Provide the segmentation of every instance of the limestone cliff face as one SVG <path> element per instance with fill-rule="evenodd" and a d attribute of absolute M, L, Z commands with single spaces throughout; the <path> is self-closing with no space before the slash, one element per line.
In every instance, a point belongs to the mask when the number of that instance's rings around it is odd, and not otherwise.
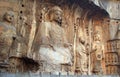
<path fill-rule="evenodd" d="M 112 54 L 108 53 L 106 55 L 106 57 L 112 55 L 114 57 L 118 55 L 118 60 L 116 61 L 119 61 L 120 57 L 119 58 L 120 54 L 120 50 L 112 47 L 115 47 L 119 48 L 120 47 L 113 44 L 119 44 L 119 39 L 120 41 L 119 37 L 120 31 L 119 33 L 120 29 L 119 31 L 120 23 L 120 13 L 119 15 L 120 11 L 120 1 L 118 0 L 90 0 L 92 1 L 98 6 L 102 8 L 103 9 L 105 9 L 108 13 L 110 18 L 109 21 L 110 25 L 109 26 L 110 36 L 110 40 L 112 40 L 107 43 L 112 46 L 107 48 L 109 49 L 110 47 L 110 49 L 108 52 L 117 52 L 115 56 L 115 53 Z M 114 67 L 108 66 L 107 70 L 109 70 L 109 69 Z M 112 50 L 111 48 L 113 48 Z M 115 43 L 116 42 L 118 43 Z M 111 45 L 112 44 L 114 45 Z M 119 69 L 119 66 L 118 67 Z M 110 72 L 109 73 L 110 75 Z"/>
<path fill-rule="evenodd" d="M 18 72 L 35 71 L 45 71 L 49 67 L 51 67 L 47 64 L 53 62 L 57 64 L 54 59 L 55 58 L 59 58 L 58 59 L 58 60 L 63 61 L 61 65 L 60 64 L 56 70 L 59 69 L 59 71 L 66 72 L 72 72 L 80 74 L 100 74 L 98 73 L 106 74 L 110 74 L 106 71 L 110 70 L 110 73 L 113 71 L 117 72 L 117 66 L 113 67 L 107 68 L 106 63 L 106 53 L 112 50 L 108 49 L 112 45 L 106 41 L 113 39 L 116 35 L 118 27 L 119 23 L 120 15 L 119 16 L 120 7 L 119 9 L 120 4 L 119 1 L 101 0 L 0 0 L 0 22 L 3 22 L 3 18 L 6 11 L 13 11 L 15 14 L 15 19 L 13 23 L 11 23 L 16 29 L 16 34 L 22 38 L 19 38 L 25 41 L 19 42 L 15 40 L 14 40 L 9 50 L 9 54 L 8 58 L 10 63 L 8 64 L 7 68 L 11 68 L 7 71 L 15 72 L 20 71 Z M 54 42 L 55 44 L 55 40 L 60 40 L 56 42 L 58 43 L 61 42 L 56 46 L 60 46 L 62 45 L 60 44 L 64 42 L 60 39 L 64 38 L 62 36 L 66 36 L 66 41 L 71 45 L 70 54 L 72 54 L 67 56 L 70 57 L 70 62 L 66 62 L 65 64 L 63 60 L 64 57 L 60 58 L 56 55 L 52 54 L 52 53 L 56 53 L 59 54 L 54 49 L 61 51 L 62 55 L 65 54 L 63 50 L 69 51 L 64 48 L 68 46 L 66 45 L 62 46 L 63 49 L 58 48 L 53 46 Z M 56 6 L 60 8 L 63 12 L 62 22 L 59 23 L 59 28 L 54 24 L 51 25 L 52 21 L 48 18 L 50 18 L 49 13 L 52 7 L 53 7 Z M 108 54 L 107 57 L 107 61 L 110 62 L 109 59 L 112 62 L 116 61 L 116 58 L 118 61 L 118 55 L 113 57 L 112 58 L 113 54 L 112 53 L 110 58 Z M 41 60 L 41 54 L 44 53 L 43 57 L 49 58 L 45 55 L 47 53 L 48 56 L 52 58 L 53 57 L 52 61 L 48 59 L 47 61 Z M 99 51 L 102 53 L 98 57 L 102 58 L 101 61 L 98 61 L 101 65 L 97 66 L 97 58 L 96 53 Z M 48 42 L 46 40 L 47 38 L 51 43 L 47 46 L 42 45 L 42 41 L 40 40 L 45 40 L 44 42 Z M 45 27 L 45 25 L 46 21 L 49 26 L 54 27 L 49 30 Z M 46 39 L 42 39 L 41 38 L 43 34 L 48 36 L 46 37 L 48 38 L 42 37 Z M 94 45 L 93 47 L 94 42 L 98 47 L 99 50 L 97 50 Z M 62 35 L 63 31 L 64 29 L 65 35 Z M 49 49 L 53 52 L 50 54 Z M 99 45 L 102 45 L 101 48 L 99 48 Z M 40 55 L 39 50 L 42 50 Z M 56 68 L 55 65 L 51 65 L 55 68 Z M 2 66 L 2 62 L 0 62 L 1 67 Z M 48 51 L 45 53 L 43 50 Z M 42 25 L 44 28 L 41 29 Z M 43 48 L 42 47 L 46 49 L 43 49 L 45 50 L 39 48 Z M 98 51 L 94 53 L 93 51 Z M 111 71 L 110 69 L 114 69 Z M 43 33 L 46 32 L 48 33 Z M 107 43 L 108 45 L 105 44 Z"/>
<path fill-rule="evenodd" d="M 119 5 L 120 7 L 120 1 L 114 0 L 90 0 L 92 1 L 98 6 L 102 8 L 103 9 L 105 9 L 109 14 L 111 19 L 112 18 L 115 19 L 113 18 L 118 19 L 120 18 L 119 12 L 120 10 Z"/>
<path fill-rule="evenodd" d="M 120 17 L 119 12 L 120 14 L 120 1 L 118 0 L 119 1 L 115 0 L 90 0 L 92 1 L 98 6 L 105 10 L 109 13 L 110 19 L 110 23 L 111 21 L 110 26 L 111 39 L 114 39 L 117 31 L 118 25 L 119 24 L 113 24 L 118 21 L 119 21 Z"/>

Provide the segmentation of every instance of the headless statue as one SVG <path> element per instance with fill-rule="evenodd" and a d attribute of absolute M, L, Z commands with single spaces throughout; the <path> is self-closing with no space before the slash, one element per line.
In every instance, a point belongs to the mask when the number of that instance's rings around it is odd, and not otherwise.
<path fill-rule="evenodd" d="M 55 71 L 60 72 L 61 70 L 61 64 L 66 64 L 71 65 L 71 57 L 72 59 L 70 51 L 71 49 L 71 44 L 68 43 L 65 36 L 66 36 L 64 30 L 61 25 L 62 25 L 62 20 L 63 12 L 59 7 L 55 6 L 56 7 L 51 8 L 48 15 L 49 16 L 49 20 L 50 21 L 41 23 L 39 31 L 40 33 L 40 50 L 39 48 L 40 59 L 45 61 L 47 62 L 47 66 L 45 67 L 45 71 L 50 72 L 57 72 Z"/>

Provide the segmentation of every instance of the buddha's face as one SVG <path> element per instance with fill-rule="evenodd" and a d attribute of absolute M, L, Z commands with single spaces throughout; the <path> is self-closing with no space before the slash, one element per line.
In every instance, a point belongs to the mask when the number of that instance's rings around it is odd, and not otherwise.
<path fill-rule="evenodd" d="M 9 22 L 13 22 L 14 18 L 14 14 L 10 12 L 7 12 L 5 15 L 5 20 Z"/>
<path fill-rule="evenodd" d="M 52 20 L 58 23 L 59 24 L 63 23 L 62 22 L 62 17 L 63 15 L 61 11 L 57 10 L 56 10 L 51 14 L 52 16 Z"/>

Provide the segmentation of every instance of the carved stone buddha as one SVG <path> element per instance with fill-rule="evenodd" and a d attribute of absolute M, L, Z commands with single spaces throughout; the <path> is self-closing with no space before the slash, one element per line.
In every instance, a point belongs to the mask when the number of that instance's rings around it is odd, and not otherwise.
<path fill-rule="evenodd" d="M 72 59 L 71 52 L 71 44 L 70 44 L 67 42 L 65 33 L 63 28 L 62 27 L 62 23 L 63 11 L 58 7 L 56 6 L 50 9 L 48 14 L 49 20 L 49 21 L 41 23 L 40 27 L 39 31 L 40 29 L 40 50 L 39 48 L 40 59 L 45 61 L 47 62 L 47 66 L 45 68 L 47 69 L 44 71 L 52 72 L 56 71 L 60 72 L 61 70 L 61 66 L 62 64 L 66 64 L 70 65 L 72 64 L 71 59 Z"/>
<path fill-rule="evenodd" d="M 0 22 L 0 61 L 4 62 L 8 59 L 10 51 L 10 46 L 11 48 L 12 43 L 16 36 L 16 31 L 15 27 L 11 25 L 13 21 L 14 17 L 14 13 L 11 11 L 9 11 L 5 13 L 3 21 L 4 22 Z"/>

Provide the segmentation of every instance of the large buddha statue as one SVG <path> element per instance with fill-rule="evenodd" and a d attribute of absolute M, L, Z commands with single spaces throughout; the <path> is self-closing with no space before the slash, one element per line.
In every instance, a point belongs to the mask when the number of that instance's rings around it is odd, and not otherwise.
<path fill-rule="evenodd" d="M 55 6 L 54 7 L 50 9 L 48 14 L 49 20 L 49 21 L 41 23 L 40 27 L 39 28 L 40 36 L 39 35 L 40 39 L 40 49 L 39 47 L 40 60 L 44 61 L 42 60 L 46 61 L 47 65 L 45 68 L 45 71 L 50 72 L 60 72 L 61 70 L 61 66 L 62 64 L 66 64 L 70 65 L 72 64 L 71 61 L 72 58 L 71 53 L 71 44 L 67 42 L 65 32 L 63 28 L 62 27 L 62 22 L 63 12 L 59 7 Z"/>

